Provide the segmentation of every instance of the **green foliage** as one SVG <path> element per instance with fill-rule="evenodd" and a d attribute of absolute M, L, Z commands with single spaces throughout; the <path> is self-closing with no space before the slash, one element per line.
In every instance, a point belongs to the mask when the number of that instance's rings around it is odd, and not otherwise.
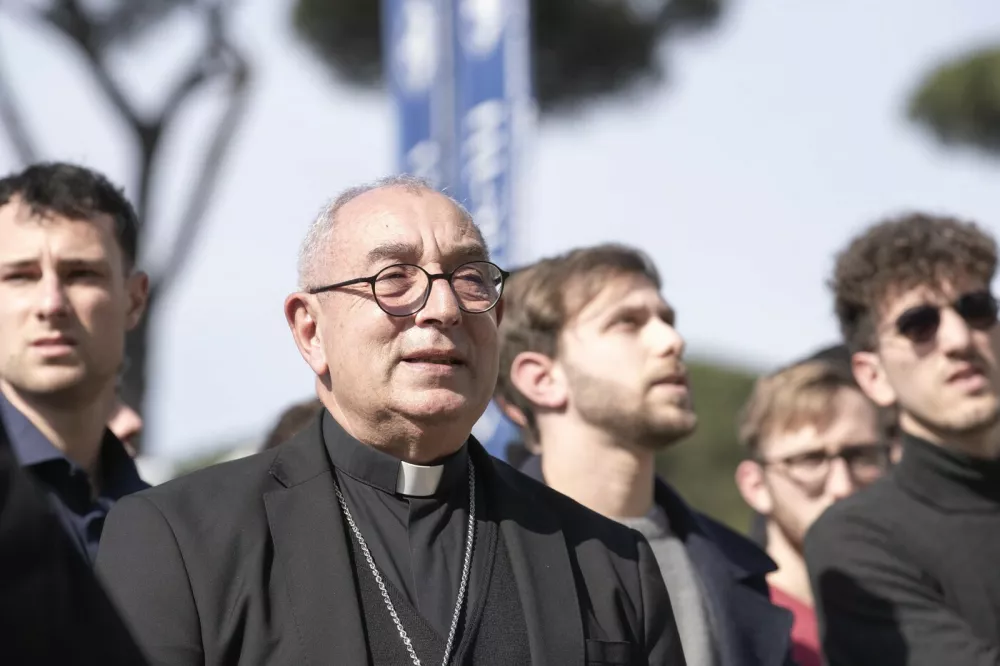
<path fill-rule="evenodd" d="M 926 76 L 914 93 L 909 104 L 909 117 L 932 133 L 938 140 L 947 145 L 962 145 L 976 148 L 1000 157 L 1000 46 L 980 50 L 945 63 Z"/>
<path fill-rule="evenodd" d="M 681 30 L 689 31 L 713 25 L 721 14 L 722 0 L 666 0 L 652 4 L 654 11 L 638 11 L 634 7 L 646 3 L 600 0 L 531 0 L 531 14 L 536 96 L 542 112 L 565 109 L 597 97 L 618 93 L 641 81 L 660 81 L 664 76 L 664 60 L 660 47 L 664 39 Z M 298 0 L 293 7 L 293 23 L 298 34 L 338 77 L 351 83 L 371 86 L 381 83 L 382 64 L 380 0 Z"/>
<path fill-rule="evenodd" d="M 740 410 L 750 394 L 756 376 L 747 371 L 709 362 L 693 362 L 688 365 L 690 383 L 699 420 L 697 430 L 692 436 L 661 454 L 657 464 L 659 471 L 693 507 L 725 523 L 744 534 L 748 529 L 751 513 L 736 489 L 734 475 L 736 467 L 743 458 L 743 452 L 736 439 L 736 421 Z"/>

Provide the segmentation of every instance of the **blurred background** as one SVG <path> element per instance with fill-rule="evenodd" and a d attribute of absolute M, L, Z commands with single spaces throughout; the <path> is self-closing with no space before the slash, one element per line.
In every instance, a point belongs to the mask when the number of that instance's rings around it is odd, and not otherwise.
<path fill-rule="evenodd" d="M 838 340 L 826 282 L 835 251 L 858 229 L 885 215 L 918 208 L 973 219 L 1000 235 L 1000 4 L 993 0 L 904 0 L 817 2 L 722 0 L 512 0 L 457 0 L 456 20 L 472 20 L 472 43 L 490 43 L 491 31 L 524 7 L 524 57 L 505 64 L 530 73 L 508 146 L 501 255 L 508 268 L 581 245 L 613 240 L 643 247 L 656 259 L 687 343 L 700 422 L 699 432 L 661 457 L 662 470 L 693 505 L 744 531 L 748 514 L 731 479 L 738 460 L 734 419 L 756 375 Z M 443 45 L 452 39 L 430 12 L 434 0 L 0 0 L 0 172 L 40 159 L 74 160 L 102 171 L 124 186 L 142 215 L 141 264 L 153 277 L 151 312 L 129 343 L 124 397 L 144 413 L 140 470 L 150 482 L 254 449 L 282 410 L 312 393 L 312 375 L 295 350 L 282 314 L 282 299 L 294 288 L 297 245 L 324 201 L 346 187 L 402 169 L 408 127 L 398 76 L 417 86 L 428 62 L 427 39 Z M 385 54 L 404 53 L 407 67 L 393 79 Z M 408 30 L 393 47 L 390 20 L 402 20 Z M 466 72 L 472 91 L 485 80 Z"/>

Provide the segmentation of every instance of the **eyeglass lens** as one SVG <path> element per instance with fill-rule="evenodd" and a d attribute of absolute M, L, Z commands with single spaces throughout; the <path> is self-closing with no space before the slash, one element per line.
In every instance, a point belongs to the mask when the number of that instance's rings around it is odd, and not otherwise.
<path fill-rule="evenodd" d="M 381 308 L 392 315 L 403 316 L 415 313 L 423 307 L 429 295 L 431 286 L 428 273 L 419 266 L 405 264 L 388 266 L 377 274 L 373 286 L 375 296 Z M 470 313 L 480 313 L 491 309 L 499 299 L 504 279 L 498 267 L 488 262 L 471 262 L 458 267 L 451 275 L 449 282 L 461 309 Z"/>
<path fill-rule="evenodd" d="M 931 341 L 936 335 L 941 321 L 941 309 L 933 305 L 922 305 L 907 310 L 897 318 L 896 326 L 899 333 L 915 343 L 923 343 Z M 971 328 L 978 330 L 986 330 L 996 324 L 998 312 L 997 302 L 993 295 L 984 291 L 963 295 L 952 306 Z"/>
<path fill-rule="evenodd" d="M 832 455 L 823 450 L 813 451 L 786 458 L 781 461 L 792 477 L 804 485 L 811 487 L 822 486 L 830 472 L 832 461 L 837 458 L 843 459 L 852 478 L 858 483 L 868 483 L 875 480 L 884 472 L 888 462 L 888 451 L 883 445 L 870 444 L 844 447 L 839 453 Z"/>

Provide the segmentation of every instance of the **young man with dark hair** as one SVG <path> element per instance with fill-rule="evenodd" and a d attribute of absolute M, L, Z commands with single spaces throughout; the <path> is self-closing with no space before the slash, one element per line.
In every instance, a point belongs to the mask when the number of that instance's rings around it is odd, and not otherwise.
<path fill-rule="evenodd" d="M 148 278 L 135 268 L 138 220 L 130 203 L 104 176 L 83 167 L 58 163 L 36 165 L 0 180 L 0 334 L 0 417 L 5 422 L 16 458 L 50 494 L 57 513 L 75 545 L 89 562 L 94 560 L 106 513 L 118 498 L 146 487 L 122 444 L 107 427 L 110 406 L 114 403 L 118 371 L 122 364 L 126 332 L 138 324 L 147 302 Z"/>
<path fill-rule="evenodd" d="M 522 412 L 542 455 L 530 458 L 521 470 L 590 508 L 638 531 L 650 542 L 670 595 L 688 666 L 781 665 L 789 660 L 790 613 L 770 603 L 765 576 L 776 566 L 754 543 L 690 508 L 678 494 L 655 474 L 655 454 L 691 433 L 696 425 L 684 362 L 684 342 L 675 327 L 675 312 L 660 294 L 660 276 L 649 258 L 637 250 L 615 244 L 580 249 L 540 262 L 514 275 L 507 287 L 505 316 L 500 328 L 502 354 L 497 394 Z"/>
<path fill-rule="evenodd" d="M 825 655 L 830 666 L 1000 666 L 1000 425 L 1000 330 L 997 326 L 997 302 L 990 288 L 997 265 L 997 243 L 976 225 L 945 217 L 914 214 L 883 221 L 857 236 L 838 257 L 832 283 L 842 334 L 852 353 L 854 375 L 865 393 L 881 406 L 897 406 L 903 444 L 901 462 L 879 482 L 829 508 L 806 534 L 805 551 L 816 601 Z"/>

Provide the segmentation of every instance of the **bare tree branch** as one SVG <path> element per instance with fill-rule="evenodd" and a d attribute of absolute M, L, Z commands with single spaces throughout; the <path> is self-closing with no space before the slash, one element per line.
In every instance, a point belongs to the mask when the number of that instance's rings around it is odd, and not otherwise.
<path fill-rule="evenodd" d="M 161 269 L 151 277 L 153 296 L 159 297 L 171 287 L 187 261 L 203 227 L 202 223 L 218 181 L 224 160 L 247 109 L 250 69 L 247 58 L 227 40 L 223 30 L 223 5 L 215 5 L 207 10 L 210 40 L 208 48 L 214 51 L 212 59 L 203 60 L 219 68 L 220 73 L 228 70 L 227 105 L 211 135 L 212 139 L 203 156 L 195 183 L 180 221 L 180 226 Z M 167 106 L 160 121 L 167 124 L 178 108 Z M 185 85 L 197 78 L 190 75 L 177 90 L 186 90 Z M 202 83 L 211 75 L 208 67 L 202 70 Z"/>
<path fill-rule="evenodd" d="M 162 294 L 174 285 L 190 256 L 199 236 L 226 157 L 247 110 L 251 70 L 248 60 L 230 41 L 225 29 L 227 16 L 234 3 L 229 0 L 175 0 L 179 4 L 195 8 L 204 20 L 206 38 L 200 52 L 170 90 L 157 113 L 144 117 L 127 97 L 124 89 L 113 77 L 107 57 L 114 44 L 136 36 L 135 20 L 155 20 L 156 16 L 131 13 L 139 10 L 156 12 L 164 9 L 155 3 L 167 0 L 147 0 L 144 8 L 122 5 L 122 15 L 109 18 L 90 14 L 83 0 L 51 0 L 45 9 L 19 10 L 21 16 L 29 16 L 59 33 L 76 46 L 103 94 L 113 105 L 138 145 L 136 209 L 143 224 L 149 224 L 153 188 L 157 183 L 161 141 L 176 121 L 185 104 L 208 85 L 217 81 L 224 84 L 225 105 L 210 135 L 173 241 L 158 271 L 154 271 L 147 315 L 126 339 L 126 352 L 132 363 L 125 373 L 122 391 L 128 403 L 141 408 L 145 401 L 147 382 L 146 365 L 150 333 Z M 3 105 L 10 100 L 0 71 L 0 119 L 10 131 L 20 117 L 15 106 L 12 124 Z M 23 141 L 18 151 L 27 156 L 31 144 Z"/>
<path fill-rule="evenodd" d="M 203 226 L 202 222 L 218 180 L 224 160 L 247 108 L 249 75 L 249 69 L 243 62 L 234 72 L 230 85 L 228 106 L 220 118 L 210 144 L 203 157 L 198 177 L 181 220 L 180 227 L 163 267 L 154 277 L 152 287 L 161 295 L 171 287 L 187 261 Z"/>
<path fill-rule="evenodd" d="M 13 91 L 6 79 L 3 68 L 0 62 L 0 122 L 8 137 L 20 162 L 26 166 L 38 160 L 39 153 L 35 145 L 34 140 L 26 124 L 15 99 Z"/>
<path fill-rule="evenodd" d="M 92 24 L 88 19 L 78 0 L 60 0 L 54 7 L 42 15 L 47 22 L 80 48 L 98 84 L 126 123 L 141 137 L 149 133 L 151 128 L 141 118 L 127 98 L 121 87 L 112 77 Z"/>

